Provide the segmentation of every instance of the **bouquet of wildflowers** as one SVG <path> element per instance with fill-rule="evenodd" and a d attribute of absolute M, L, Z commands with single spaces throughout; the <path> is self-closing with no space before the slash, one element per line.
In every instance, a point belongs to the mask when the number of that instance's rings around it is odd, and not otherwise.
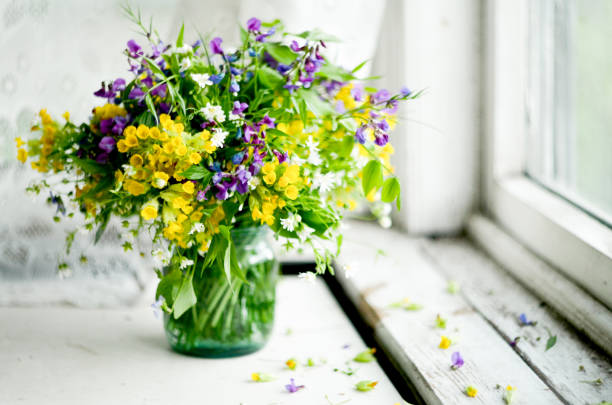
<path fill-rule="evenodd" d="M 41 172 L 59 174 L 71 190 L 60 195 L 54 190 L 51 199 L 64 214 L 69 206 L 84 214 L 87 229 L 94 230 L 98 240 L 112 216 L 126 219 L 138 217 L 138 221 L 125 222 L 133 233 L 148 233 L 155 245 L 152 254 L 162 265 L 177 270 L 162 273 L 158 295 L 165 300 L 164 308 L 178 317 L 196 302 L 194 297 L 178 302 L 177 296 L 190 281 L 195 267 L 217 267 L 231 279 L 246 279 L 235 258 L 231 229 L 266 225 L 291 248 L 295 242 L 314 248 L 317 263 L 316 274 L 325 272 L 335 254 L 318 241 L 342 238 L 337 231 L 344 209 L 353 209 L 360 197 L 399 204 L 400 187 L 388 159 L 394 150 L 388 142 L 399 101 L 417 97 L 405 88 L 397 94 L 364 86 L 354 75 L 363 64 L 350 72 L 329 62 L 324 55 L 327 43 L 333 39 L 316 30 L 293 35 L 283 32 L 281 22 L 264 23 L 253 17 L 247 23 L 239 48 L 227 48 L 220 37 L 186 43 L 182 27 L 175 44 L 163 43 L 153 30 L 142 23 L 139 15 L 127 11 L 143 31 L 147 43 L 129 40 L 124 51 L 132 77 L 105 81 L 94 94 L 103 101 L 93 109 L 89 122 L 78 124 L 71 121 L 68 113 L 58 122 L 42 109 L 32 130 L 41 136 L 25 141 L 18 138 L 18 159 Z M 50 185 L 45 179 L 31 188 L 37 192 Z M 69 246 L 76 233 L 68 234 Z"/>

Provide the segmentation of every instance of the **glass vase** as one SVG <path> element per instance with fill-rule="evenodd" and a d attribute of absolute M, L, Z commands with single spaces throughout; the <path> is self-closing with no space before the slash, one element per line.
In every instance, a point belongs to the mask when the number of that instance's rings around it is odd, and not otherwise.
<path fill-rule="evenodd" d="M 264 346 L 272 330 L 274 320 L 276 284 L 279 276 L 279 265 L 269 240 L 269 229 L 263 227 L 235 228 L 231 233 L 239 264 L 249 283 L 234 278 L 230 286 L 224 272 L 217 267 L 211 267 L 195 272 L 193 282 L 197 303 L 176 320 L 171 314 L 164 314 L 164 324 L 166 335 L 172 349 L 178 352 L 196 356 L 214 358 L 239 356 L 254 352 Z"/>

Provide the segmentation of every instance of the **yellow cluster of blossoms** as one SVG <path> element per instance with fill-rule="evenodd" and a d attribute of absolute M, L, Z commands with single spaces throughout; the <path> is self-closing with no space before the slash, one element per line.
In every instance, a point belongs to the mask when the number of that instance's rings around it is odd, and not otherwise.
<path fill-rule="evenodd" d="M 303 180 L 300 176 L 300 168 L 296 165 L 290 165 L 286 163 L 279 164 L 275 161 L 264 163 L 261 171 L 263 183 L 256 188 L 254 194 L 251 198 L 251 215 L 253 220 L 272 225 L 275 220 L 274 214 L 277 208 L 283 209 L 286 205 L 284 198 L 291 200 L 297 199 L 299 192 L 299 187 L 303 184 Z"/>
<path fill-rule="evenodd" d="M 39 113 L 41 120 L 41 126 L 36 125 L 31 128 L 32 131 L 42 130 L 42 135 L 39 140 L 30 141 L 28 145 L 30 149 L 30 155 L 39 155 L 39 160 L 31 162 L 31 167 L 40 172 L 48 172 L 51 167 L 57 172 L 63 169 L 63 164 L 59 161 L 53 161 L 50 165 L 49 157 L 52 153 L 57 131 L 57 125 L 52 119 L 45 109 L 41 109 Z M 25 163 L 29 155 L 28 151 L 23 147 L 26 143 L 19 137 L 15 139 L 18 149 L 18 153 L 17 157 L 20 162 Z M 70 115 L 66 112 L 63 117 L 68 121 Z"/>

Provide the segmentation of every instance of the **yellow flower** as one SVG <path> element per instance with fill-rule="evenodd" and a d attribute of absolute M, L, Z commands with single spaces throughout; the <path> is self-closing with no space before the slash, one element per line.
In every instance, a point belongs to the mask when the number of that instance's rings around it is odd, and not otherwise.
<path fill-rule="evenodd" d="M 287 187 L 285 191 L 285 194 L 289 199 L 294 200 L 298 197 L 298 190 L 296 186 L 292 185 L 291 185 Z"/>
<path fill-rule="evenodd" d="M 146 220 L 151 220 L 157 218 L 158 214 L 158 209 L 155 207 L 151 205 L 146 205 L 141 211 L 140 213 L 142 217 Z"/>
<path fill-rule="evenodd" d="M 142 166 L 144 161 L 143 160 L 142 156 L 139 154 L 134 154 L 130 159 L 130 164 L 134 167 L 140 167 Z"/>
<path fill-rule="evenodd" d="M 201 159 L 202 159 L 200 154 L 196 152 L 192 152 L 189 156 L 189 161 L 191 164 L 196 165 L 200 163 Z"/>
<path fill-rule="evenodd" d="M 187 182 L 182 184 L 182 189 L 185 193 L 192 194 L 193 194 L 194 190 L 194 183 L 190 181 Z"/>
<path fill-rule="evenodd" d="M 251 377 L 253 381 L 260 381 L 260 377 L 259 373 L 252 373 Z"/>
<path fill-rule="evenodd" d="M 465 390 L 466 395 L 470 397 L 476 397 L 477 393 L 477 389 L 472 386 L 467 386 Z"/>
<path fill-rule="evenodd" d="M 268 174 L 273 173 L 275 170 L 276 166 L 275 164 L 271 162 L 268 162 L 264 164 L 262 168 L 262 172 L 267 175 Z"/>
<path fill-rule="evenodd" d="M 140 124 L 136 132 L 137 137 L 141 139 L 145 139 L 149 137 L 149 129 L 146 125 Z"/>
<path fill-rule="evenodd" d="M 442 336 L 441 339 L 439 346 L 439 348 L 443 349 L 447 349 L 449 348 L 451 344 L 451 340 L 447 337 L 446 336 Z"/>
<path fill-rule="evenodd" d="M 124 175 L 122 171 L 120 170 L 116 170 L 115 173 L 115 179 L 117 183 L 119 183 L 123 182 L 124 178 Z"/>
<path fill-rule="evenodd" d="M 125 140 L 122 139 L 117 142 L 117 147 L 119 152 L 123 153 L 127 152 L 129 148 L 126 143 Z"/>
<path fill-rule="evenodd" d="M 180 143 L 177 147 L 175 153 L 179 156 L 184 156 L 187 152 L 187 147 L 182 143 Z"/>
<path fill-rule="evenodd" d="M 138 145 L 138 139 L 135 135 L 127 134 L 125 138 L 125 144 L 130 148 L 134 147 Z"/>
<path fill-rule="evenodd" d="M 70 119 L 70 113 L 67 111 L 63 113 L 62 117 L 68 122 Z"/>
<path fill-rule="evenodd" d="M 217 149 L 216 146 L 213 145 L 211 141 L 206 141 L 204 145 L 204 149 L 208 154 L 212 154 Z"/>
<path fill-rule="evenodd" d="M 124 184 L 124 188 L 131 194 L 135 196 L 137 196 L 145 193 L 146 190 L 144 185 L 143 184 L 138 182 L 131 179 L 127 179 Z"/>
<path fill-rule="evenodd" d="M 28 152 L 25 149 L 21 148 L 19 150 L 18 148 L 17 158 L 21 163 L 25 163 L 25 160 L 26 162 L 28 156 Z"/>
<path fill-rule="evenodd" d="M 295 359 L 293 358 L 290 359 L 285 362 L 287 363 L 285 363 L 288 368 L 292 370 L 295 370 L 297 363 Z"/>
<path fill-rule="evenodd" d="M 173 208 L 177 209 L 181 209 L 185 207 L 187 205 L 187 201 L 181 197 L 179 197 L 181 196 L 177 197 L 172 200 L 172 204 Z"/>
<path fill-rule="evenodd" d="M 179 123 L 174 125 L 174 130 L 177 134 L 181 135 L 184 130 L 184 125 L 181 123 Z"/>
<path fill-rule="evenodd" d="M 149 131 L 149 136 L 153 139 L 159 139 L 160 135 L 160 132 L 158 128 L 156 127 L 151 127 Z"/>
<path fill-rule="evenodd" d="M 263 179 L 266 184 L 271 185 L 276 181 L 276 175 L 274 171 L 273 171 L 266 174 Z M 264 166 L 265 168 L 265 165 Z"/>
<path fill-rule="evenodd" d="M 290 165 L 292 166 L 288 166 L 284 174 L 287 178 L 289 182 L 290 183 L 295 183 L 299 178 L 299 174 L 300 170 L 298 165 Z"/>
<path fill-rule="evenodd" d="M 126 137 L 129 136 L 135 136 L 136 134 L 136 129 L 134 126 L 130 125 L 124 129 L 123 135 Z"/>
<path fill-rule="evenodd" d="M 17 148 L 21 148 L 25 143 L 22 139 L 21 137 L 16 137 L 15 140 Z"/>
<path fill-rule="evenodd" d="M 280 188 L 284 188 L 288 186 L 289 184 L 289 179 L 287 176 L 283 175 L 284 176 L 281 176 L 277 184 Z"/>

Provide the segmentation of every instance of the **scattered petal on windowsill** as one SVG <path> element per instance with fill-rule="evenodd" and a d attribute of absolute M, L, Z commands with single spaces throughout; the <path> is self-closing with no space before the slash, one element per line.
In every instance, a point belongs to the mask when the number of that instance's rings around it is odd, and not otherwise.
<path fill-rule="evenodd" d="M 410 298 L 405 298 L 401 300 L 393 303 L 389 305 L 391 308 L 400 308 L 409 311 L 414 311 L 422 309 L 424 307 L 420 304 L 411 302 Z"/>
<path fill-rule="evenodd" d="M 516 346 L 520 340 L 520 337 L 519 336 L 515 337 L 510 343 L 510 346 L 515 347 L 516 347 Z"/>
<path fill-rule="evenodd" d="M 288 359 L 285 363 L 288 368 L 292 370 L 295 370 L 297 366 L 297 362 L 295 358 Z"/>
<path fill-rule="evenodd" d="M 360 353 L 353 358 L 353 361 L 358 362 L 365 363 L 370 362 L 375 360 L 374 354 L 377 350 L 375 348 L 371 348 L 369 349 L 364 351 Z"/>
<path fill-rule="evenodd" d="M 448 349 L 452 343 L 450 339 L 446 336 L 441 336 L 441 340 L 439 344 L 439 348 L 444 349 Z"/>
<path fill-rule="evenodd" d="M 295 382 L 294 378 L 291 378 L 289 384 L 285 385 L 285 389 L 290 393 L 294 393 L 306 387 L 303 385 L 296 385 Z"/>
<path fill-rule="evenodd" d="M 435 323 L 435 327 L 441 329 L 446 329 L 446 325 L 447 321 L 446 319 L 441 317 L 439 313 L 436 317 Z"/>
<path fill-rule="evenodd" d="M 355 389 L 359 391 L 364 392 L 370 391 L 375 388 L 375 387 L 378 383 L 377 381 L 363 380 L 362 380 L 355 385 Z"/>
<path fill-rule="evenodd" d="M 267 382 L 275 380 L 275 377 L 269 374 L 265 373 L 257 372 L 255 372 L 251 374 L 251 379 L 255 382 Z"/>
<path fill-rule="evenodd" d="M 477 393 L 478 392 L 476 388 L 472 386 L 467 386 L 465 390 L 465 394 L 470 397 L 476 397 Z"/>
<path fill-rule="evenodd" d="M 341 370 L 338 368 L 334 368 L 333 371 L 336 372 L 340 372 L 348 376 L 351 376 L 355 374 L 358 370 L 359 369 L 354 369 L 350 367 L 348 367 L 347 370 Z"/>
<path fill-rule="evenodd" d="M 600 378 L 598 378 L 594 380 L 582 380 L 578 382 L 589 384 L 596 386 L 600 386 L 603 385 L 603 380 Z"/>
<path fill-rule="evenodd" d="M 459 352 L 454 352 L 451 357 L 451 361 L 452 363 L 451 367 L 454 371 L 455 370 L 463 366 L 464 364 L 464 360 L 461 356 Z"/>
<path fill-rule="evenodd" d="M 514 392 L 516 391 L 516 387 L 511 387 L 513 386 L 509 385 L 506 387 L 506 391 L 504 392 L 503 399 L 505 403 L 509 405 L 512 403 Z"/>
<path fill-rule="evenodd" d="M 460 286 L 458 282 L 454 281 L 449 281 L 447 288 L 447 292 L 451 294 L 455 294 L 459 292 L 460 288 Z"/>
<path fill-rule="evenodd" d="M 535 326 L 537 325 L 537 321 L 532 321 L 528 319 L 525 313 L 521 313 L 518 318 L 519 324 L 521 326 Z"/>

